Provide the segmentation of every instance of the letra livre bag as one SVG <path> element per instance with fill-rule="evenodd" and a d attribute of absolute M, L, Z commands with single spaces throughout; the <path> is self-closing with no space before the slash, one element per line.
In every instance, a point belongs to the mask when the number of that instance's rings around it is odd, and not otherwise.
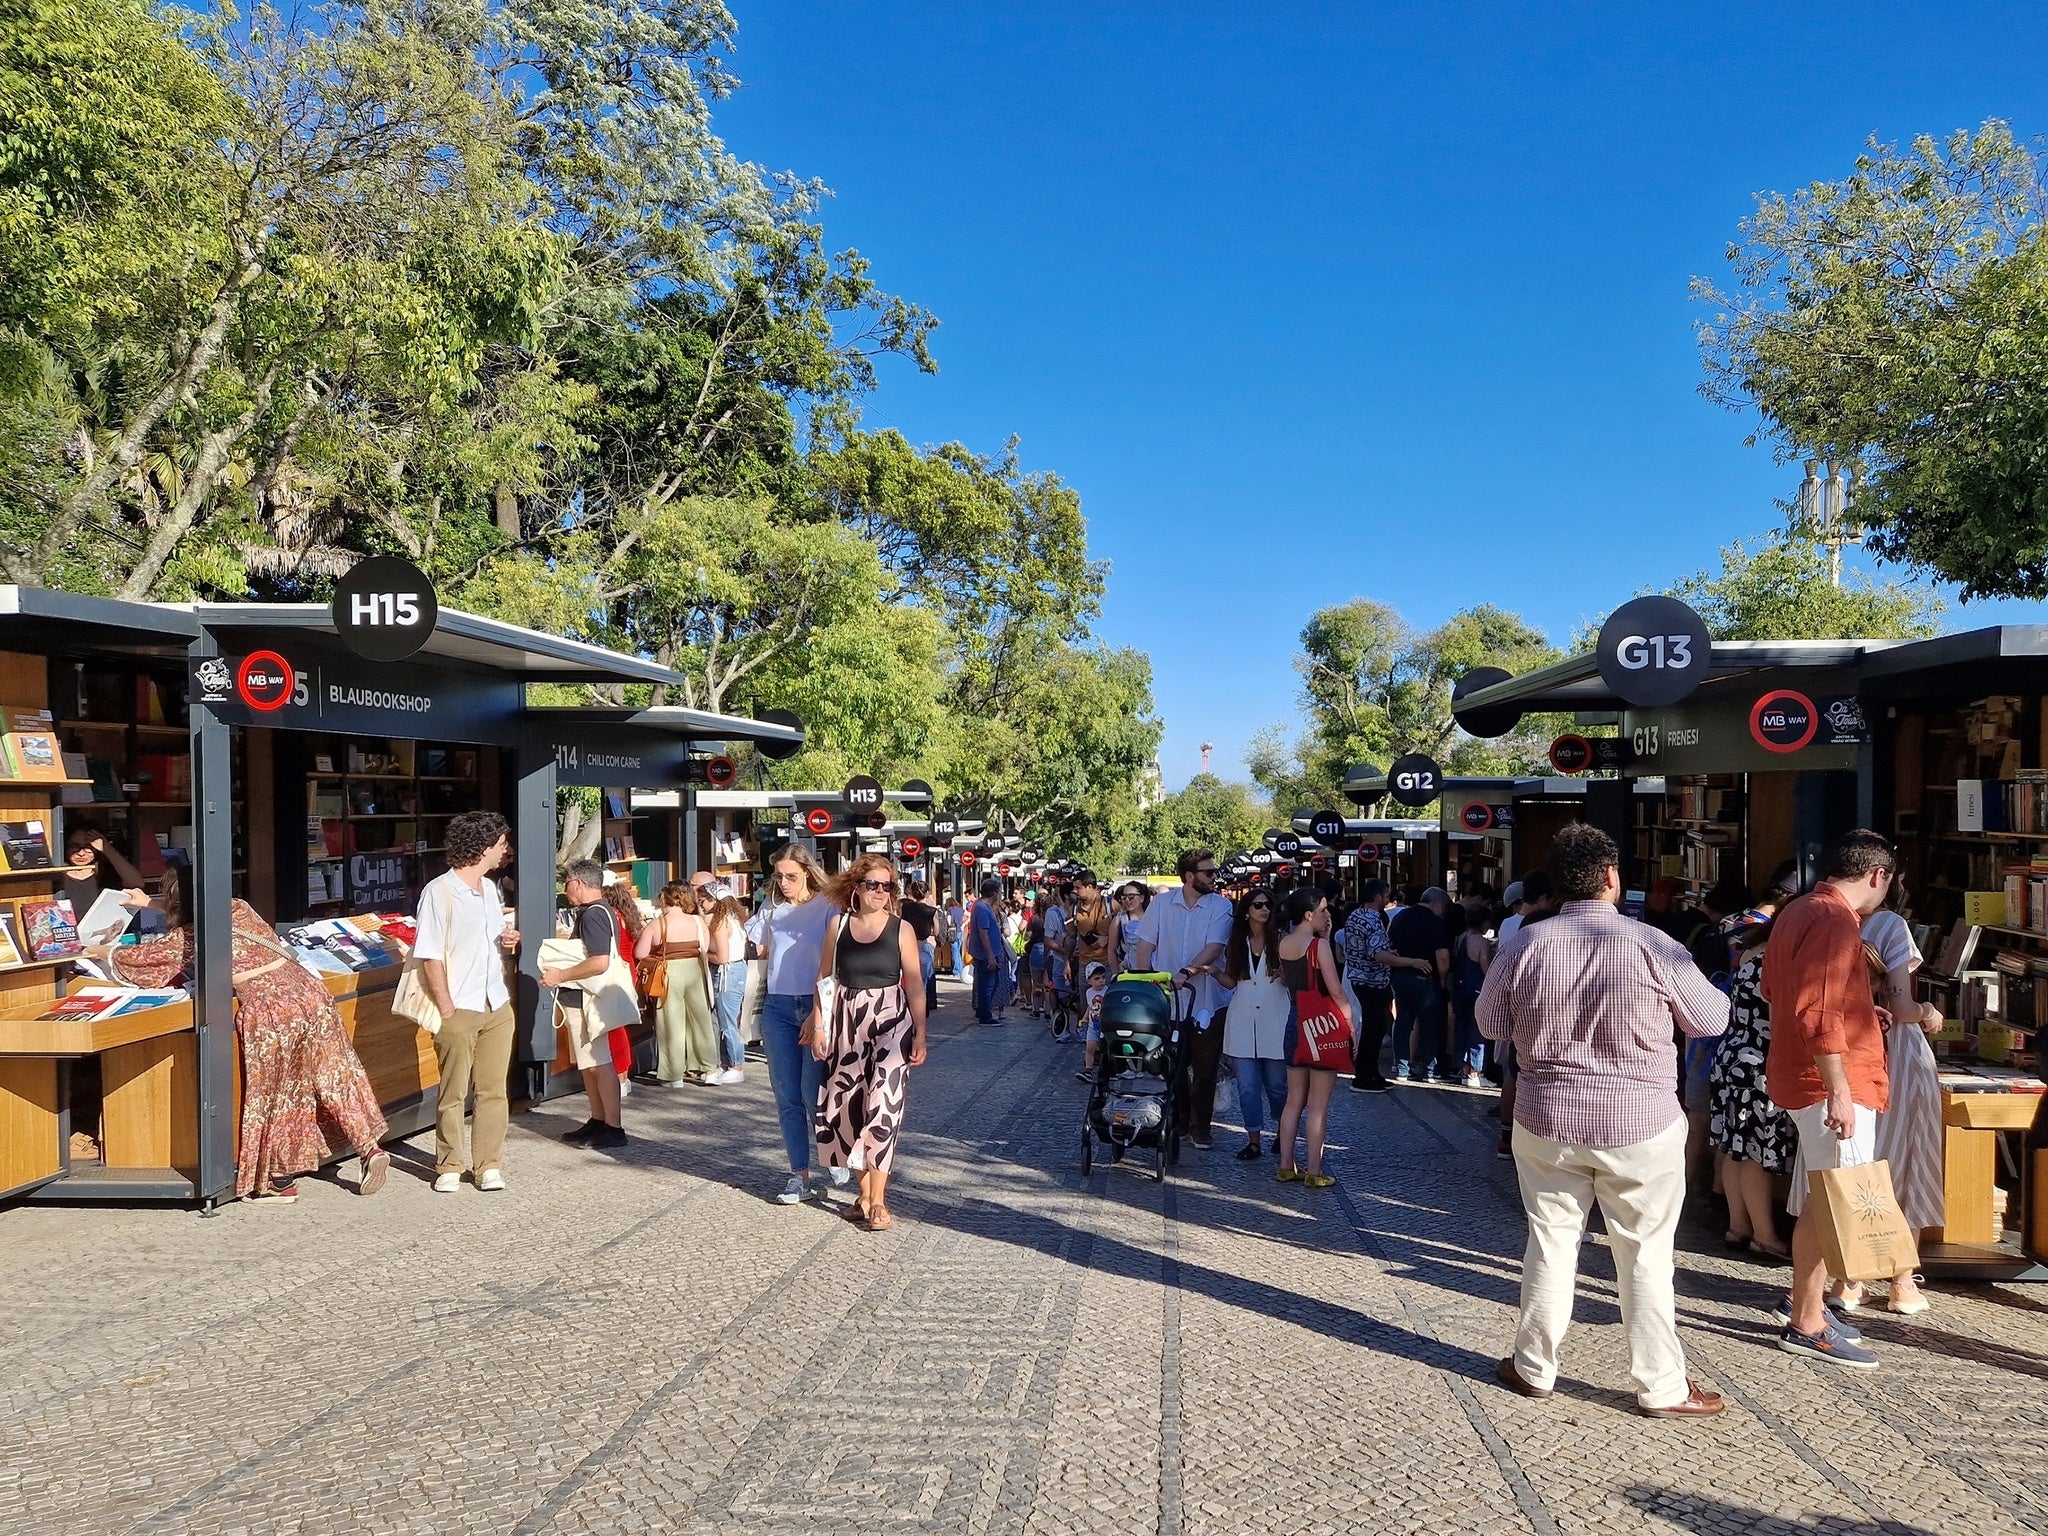
<path fill-rule="evenodd" d="M 1918 1265 L 1917 1239 L 1895 1198 L 1888 1162 L 1878 1160 L 1864 1165 L 1809 1172 L 1809 1203 L 1813 1206 L 1829 1273 L 1842 1280 L 1854 1282 L 1888 1279 Z"/>

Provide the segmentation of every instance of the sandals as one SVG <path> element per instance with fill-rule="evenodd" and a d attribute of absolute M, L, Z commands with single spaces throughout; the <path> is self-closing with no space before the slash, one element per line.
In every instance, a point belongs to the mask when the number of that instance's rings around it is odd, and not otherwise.
<path fill-rule="evenodd" d="M 1324 1173 L 1306 1174 L 1302 1180 L 1305 1187 L 1312 1189 L 1324 1189 L 1332 1187 L 1336 1181 L 1333 1176 Z"/>
<path fill-rule="evenodd" d="M 860 1202 L 856 1201 L 841 1209 L 838 1213 L 842 1219 L 855 1224 L 863 1223 L 869 1219 L 869 1211 Z"/>
<path fill-rule="evenodd" d="M 1276 1181 L 1281 1182 L 1302 1182 L 1303 1176 L 1298 1167 L 1287 1166 L 1279 1168 L 1276 1173 Z"/>
<path fill-rule="evenodd" d="M 1777 1248 L 1751 1240 L 1747 1245 L 1747 1251 L 1751 1256 L 1768 1265 L 1779 1266 L 1790 1264 L 1792 1257 L 1789 1249 Z"/>
<path fill-rule="evenodd" d="M 875 1208 L 866 1220 L 866 1230 L 870 1232 L 880 1232 L 888 1230 L 893 1224 L 893 1217 L 885 1205 Z"/>
<path fill-rule="evenodd" d="M 390 1164 L 389 1154 L 380 1149 L 361 1160 L 361 1171 L 358 1187 L 359 1196 L 369 1196 L 378 1193 L 386 1182 Z"/>

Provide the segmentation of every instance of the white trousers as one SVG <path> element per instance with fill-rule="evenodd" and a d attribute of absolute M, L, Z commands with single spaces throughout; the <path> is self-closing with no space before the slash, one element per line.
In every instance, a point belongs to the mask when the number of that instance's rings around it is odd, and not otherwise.
<path fill-rule="evenodd" d="M 1581 1240 L 1592 1204 L 1597 1200 L 1604 1217 L 1617 1272 L 1620 1309 L 1628 1339 L 1632 1377 L 1641 1407 L 1671 1407 L 1686 1400 L 1690 1390 L 1675 1321 L 1674 1243 L 1685 1191 L 1684 1153 L 1688 1123 L 1681 1115 L 1663 1132 L 1645 1142 L 1617 1148 L 1595 1148 L 1543 1139 L 1516 1125 L 1512 1142 L 1528 1228 L 1514 1364 L 1529 1385 L 1551 1389 L 1557 1376 L 1560 1348 L 1571 1321 Z"/>

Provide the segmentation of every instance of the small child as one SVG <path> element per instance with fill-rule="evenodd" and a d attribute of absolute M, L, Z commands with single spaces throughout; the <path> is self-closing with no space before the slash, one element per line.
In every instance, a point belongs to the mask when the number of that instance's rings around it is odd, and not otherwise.
<path fill-rule="evenodd" d="M 1084 1033 L 1084 1067 L 1075 1074 L 1079 1081 L 1093 1081 L 1101 1033 L 1101 1010 L 1109 979 L 1107 967 L 1100 962 L 1091 962 L 1085 970 L 1082 1008 L 1086 1021 Z"/>

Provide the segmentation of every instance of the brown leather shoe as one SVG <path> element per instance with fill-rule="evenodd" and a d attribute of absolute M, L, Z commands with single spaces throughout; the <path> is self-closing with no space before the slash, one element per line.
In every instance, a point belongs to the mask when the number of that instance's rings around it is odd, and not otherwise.
<path fill-rule="evenodd" d="M 1644 1416 L 1656 1418 L 1703 1418 L 1718 1415 L 1724 1411 L 1725 1404 L 1721 1394 L 1703 1390 L 1694 1382 L 1688 1379 L 1689 1397 L 1679 1404 L 1661 1408 L 1649 1408 L 1638 1405 L 1638 1412 Z"/>
<path fill-rule="evenodd" d="M 1512 1391 L 1527 1398 L 1539 1400 L 1552 1396 L 1552 1389 L 1539 1388 L 1526 1381 L 1517 1370 L 1512 1357 L 1500 1359 L 1496 1368 L 1496 1380 L 1502 1385 Z"/>

